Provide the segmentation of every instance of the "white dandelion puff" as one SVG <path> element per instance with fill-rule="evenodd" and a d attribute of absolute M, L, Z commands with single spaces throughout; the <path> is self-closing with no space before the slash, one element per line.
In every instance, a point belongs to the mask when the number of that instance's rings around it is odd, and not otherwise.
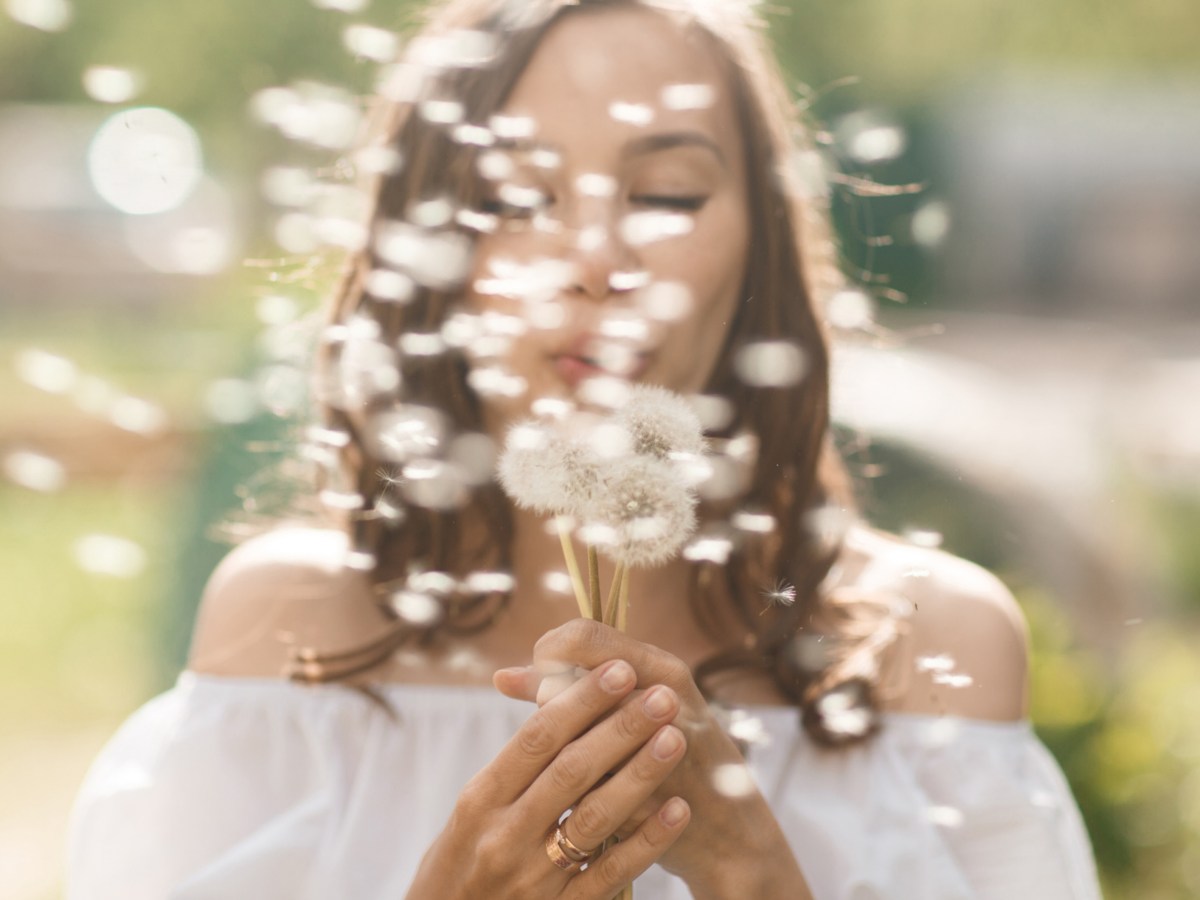
<path fill-rule="evenodd" d="M 699 418 L 686 400 L 679 395 L 660 387 L 649 385 L 637 385 L 631 391 L 624 405 L 617 413 L 616 419 L 632 436 L 634 453 L 665 459 L 674 454 L 702 455 L 706 449 Z"/>
<path fill-rule="evenodd" d="M 647 456 L 635 456 L 616 461 L 603 472 L 602 489 L 593 493 L 594 501 L 584 509 L 583 518 L 587 526 L 611 529 L 613 538 L 598 549 L 618 562 L 631 567 L 653 566 L 665 562 L 677 553 L 696 529 L 695 496 L 677 476 L 670 463 Z"/>

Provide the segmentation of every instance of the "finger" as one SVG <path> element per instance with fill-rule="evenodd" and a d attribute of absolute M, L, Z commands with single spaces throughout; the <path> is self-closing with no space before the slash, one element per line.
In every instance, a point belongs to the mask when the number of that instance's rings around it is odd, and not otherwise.
<path fill-rule="evenodd" d="M 565 746 L 516 803 L 520 813 L 534 821 L 556 816 L 573 805 L 603 777 L 637 752 L 659 728 L 671 721 L 679 711 L 678 696 L 669 688 L 659 685 L 646 692 L 639 700 L 626 703 L 611 715 L 596 724 L 580 737 Z M 573 688 L 543 708 L 558 706 L 571 695 Z"/>
<path fill-rule="evenodd" d="M 493 802 L 510 803 L 524 792 L 569 743 L 585 732 L 594 722 L 618 704 L 634 688 L 635 674 L 630 666 L 622 660 L 613 660 L 589 674 L 545 706 L 535 711 L 474 782 L 480 780 L 492 787 L 497 795 L 490 798 Z"/>
<path fill-rule="evenodd" d="M 675 797 L 666 802 L 656 815 L 650 817 L 626 840 L 618 843 L 588 864 L 587 868 L 569 882 L 562 896 L 571 900 L 607 900 L 645 871 L 662 856 L 681 835 L 690 820 L 690 807 L 681 797 Z"/>
<path fill-rule="evenodd" d="M 536 699 L 541 677 L 532 667 L 525 666 L 499 669 L 493 675 L 493 684 L 500 693 L 512 699 L 534 702 Z"/>
<path fill-rule="evenodd" d="M 693 683 L 690 667 L 677 657 L 649 644 L 639 641 L 616 629 L 593 620 L 575 619 L 548 632 L 539 639 L 534 648 L 534 667 L 575 665 L 587 669 L 594 668 L 611 659 L 625 659 L 637 670 L 639 685 L 666 684 L 681 693 L 688 691 Z"/>
<path fill-rule="evenodd" d="M 648 799 L 663 783 L 682 759 L 686 750 L 686 743 L 683 732 L 671 725 L 661 727 L 630 761 L 600 786 L 586 794 L 576 805 L 571 815 L 562 825 L 563 833 L 573 845 L 587 851 L 598 846 L 643 807 Z"/>

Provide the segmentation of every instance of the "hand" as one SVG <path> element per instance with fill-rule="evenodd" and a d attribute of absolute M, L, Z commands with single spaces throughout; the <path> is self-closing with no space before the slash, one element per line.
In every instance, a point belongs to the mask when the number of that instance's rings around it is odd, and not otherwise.
<path fill-rule="evenodd" d="M 635 672 L 627 662 L 612 660 L 600 666 L 536 711 L 498 755 L 465 786 L 445 828 L 426 853 L 408 895 L 409 899 L 465 900 L 469 898 L 569 898 L 573 900 L 607 900 L 662 856 L 687 826 L 691 813 L 685 801 L 674 797 L 657 803 L 628 837 L 591 861 L 585 871 L 558 869 L 545 853 L 545 837 L 566 809 L 575 808 L 562 827 L 569 842 L 585 851 L 597 847 L 650 798 L 682 758 L 687 747 L 683 734 L 671 723 L 680 708 L 677 695 L 661 685 L 626 703 L 636 684 Z"/>
<path fill-rule="evenodd" d="M 752 889 L 757 897 L 809 897 L 802 874 L 766 801 L 747 779 L 746 791 L 732 797 L 719 791 L 714 776 L 720 766 L 745 766 L 740 751 L 715 720 L 686 663 L 666 652 L 592 620 L 576 619 L 543 635 L 535 647 L 533 668 L 500 670 L 495 677 L 496 687 L 508 696 L 549 705 L 555 703 L 554 692 L 571 679 L 576 667 L 587 671 L 617 657 L 632 663 L 640 686 L 661 685 L 671 688 L 682 704 L 676 722 L 687 736 L 687 751 L 681 763 L 617 830 L 618 836 L 636 832 L 652 815 L 666 796 L 685 797 L 694 815 L 688 831 L 659 858 L 660 864 L 685 880 L 696 897 L 749 896 Z"/>

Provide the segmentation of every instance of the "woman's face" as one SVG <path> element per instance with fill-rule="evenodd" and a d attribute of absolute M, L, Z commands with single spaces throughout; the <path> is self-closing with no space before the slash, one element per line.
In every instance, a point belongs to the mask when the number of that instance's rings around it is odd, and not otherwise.
<path fill-rule="evenodd" d="M 709 377 L 734 313 L 746 263 L 749 228 L 742 145 L 738 120 L 724 76 L 707 48 L 663 15 L 636 6 L 571 14 L 547 33 L 494 124 L 514 137 L 481 156 L 485 211 L 497 215 L 498 227 L 480 238 L 468 300 L 475 311 L 498 313 L 499 330 L 521 331 L 494 361 L 526 383 L 524 393 L 490 397 L 488 404 L 506 418 L 523 413 L 539 397 L 572 397 L 591 378 L 607 375 L 662 385 L 684 393 L 700 391 Z M 475 360 L 476 375 L 489 362 Z"/>

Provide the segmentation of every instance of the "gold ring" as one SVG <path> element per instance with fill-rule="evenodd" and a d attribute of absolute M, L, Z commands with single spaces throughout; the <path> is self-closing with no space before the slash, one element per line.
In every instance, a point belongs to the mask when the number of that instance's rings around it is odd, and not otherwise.
<path fill-rule="evenodd" d="M 547 832 L 544 844 L 545 852 L 552 863 L 560 869 L 568 870 L 573 869 L 591 860 L 595 856 L 595 851 L 589 852 L 582 851 L 564 836 L 560 827 L 555 825 Z"/>
<path fill-rule="evenodd" d="M 596 855 L 596 850 L 586 851 L 580 848 L 576 845 L 566 836 L 561 824 L 556 830 L 556 837 L 558 845 L 569 858 L 581 864 L 589 860 Z"/>

